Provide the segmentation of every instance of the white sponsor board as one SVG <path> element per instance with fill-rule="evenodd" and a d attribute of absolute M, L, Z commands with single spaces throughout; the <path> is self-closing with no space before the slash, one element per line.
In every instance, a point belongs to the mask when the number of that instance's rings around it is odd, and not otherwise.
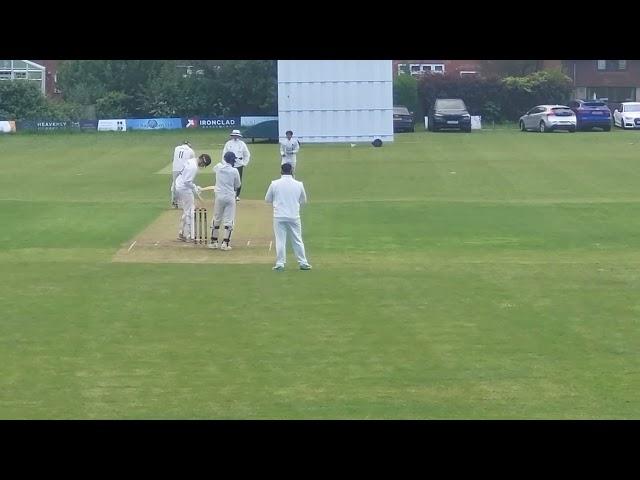
<path fill-rule="evenodd" d="M 100 131 L 126 131 L 126 119 L 108 119 L 106 120 L 99 120 L 97 130 Z"/>
<path fill-rule="evenodd" d="M 480 130 L 481 128 L 481 116 L 471 116 L 471 126 L 472 130 Z"/>
<path fill-rule="evenodd" d="M 16 131 L 15 121 L 0 121 L 0 133 L 11 133 Z"/>

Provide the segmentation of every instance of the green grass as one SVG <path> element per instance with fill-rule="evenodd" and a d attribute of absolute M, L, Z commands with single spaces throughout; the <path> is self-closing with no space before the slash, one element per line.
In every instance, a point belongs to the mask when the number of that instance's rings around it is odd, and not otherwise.
<path fill-rule="evenodd" d="M 500 128 L 470 134 L 397 134 L 396 142 L 375 150 L 369 145 L 302 145 L 297 170 L 311 199 L 303 214 L 303 231 L 313 271 L 272 272 L 269 265 L 111 264 L 112 254 L 157 218 L 168 204 L 168 175 L 155 174 L 170 162 L 172 148 L 185 132 L 129 132 L 125 134 L 0 135 L 0 271 L 0 418 L 199 418 L 416 418 L 420 419 L 461 418 L 640 418 L 640 360 L 640 192 L 639 133 L 622 131 L 545 135 Z M 277 145 L 251 144 L 252 162 L 244 174 L 243 198 L 260 199 L 279 169 Z M 189 132 L 197 151 L 212 152 L 215 161 L 226 137 L 217 131 Z M 199 185 L 213 183 L 199 176 Z"/>

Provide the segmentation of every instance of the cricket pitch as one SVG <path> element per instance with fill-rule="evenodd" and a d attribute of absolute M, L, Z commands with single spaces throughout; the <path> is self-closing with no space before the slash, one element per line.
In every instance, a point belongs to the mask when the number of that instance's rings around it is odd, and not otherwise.
<path fill-rule="evenodd" d="M 263 201 L 244 199 L 237 204 L 236 221 L 231 239 L 232 251 L 211 250 L 202 244 L 187 243 L 176 240 L 182 209 L 171 209 L 164 212 L 147 228 L 134 238 L 121 246 L 112 259 L 113 262 L 139 263 L 181 263 L 242 264 L 271 263 L 275 261 L 275 247 L 273 238 L 272 207 Z M 212 217 L 213 205 L 211 201 L 201 202 L 195 207 L 207 207 L 210 223 Z"/>

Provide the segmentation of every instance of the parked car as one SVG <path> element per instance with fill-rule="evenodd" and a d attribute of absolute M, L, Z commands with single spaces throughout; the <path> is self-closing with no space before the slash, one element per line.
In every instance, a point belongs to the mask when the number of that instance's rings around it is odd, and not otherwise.
<path fill-rule="evenodd" d="M 624 129 L 629 128 L 640 129 L 640 102 L 622 102 L 619 107 L 615 109 L 613 113 L 614 125 Z"/>
<path fill-rule="evenodd" d="M 415 127 L 413 113 L 408 110 L 406 106 L 393 106 L 393 128 L 394 132 L 415 132 Z"/>
<path fill-rule="evenodd" d="M 471 132 L 471 117 L 463 100 L 462 99 L 436 99 L 428 114 L 428 129 L 433 132 L 444 129 L 458 129 L 465 132 Z"/>
<path fill-rule="evenodd" d="M 611 111 L 605 102 L 596 100 L 575 100 L 568 103 L 569 108 L 573 111 L 576 117 L 577 127 L 578 130 L 591 130 L 594 128 L 600 128 L 606 131 L 611 131 Z"/>
<path fill-rule="evenodd" d="M 575 114 L 568 106 L 560 105 L 540 105 L 531 109 L 519 119 L 519 126 L 521 131 L 535 130 L 543 133 L 558 130 L 567 130 L 572 133 L 576 131 L 576 125 L 577 123 Z"/>

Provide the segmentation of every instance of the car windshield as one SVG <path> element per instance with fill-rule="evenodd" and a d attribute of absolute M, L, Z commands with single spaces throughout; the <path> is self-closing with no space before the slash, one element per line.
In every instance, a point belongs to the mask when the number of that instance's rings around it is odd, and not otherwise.
<path fill-rule="evenodd" d="M 624 107 L 624 111 L 627 112 L 640 112 L 640 105 L 625 105 Z"/>
<path fill-rule="evenodd" d="M 403 115 L 410 115 L 410 114 L 407 108 L 405 107 L 394 107 L 394 114 Z"/>
<path fill-rule="evenodd" d="M 602 102 L 585 102 L 583 105 L 583 106 L 588 107 L 606 107 L 606 104 Z"/>
<path fill-rule="evenodd" d="M 436 109 L 453 110 L 464 110 L 466 109 L 463 101 L 456 99 L 448 99 L 444 100 L 436 100 Z"/>
<path fill-rule="evenodd" d="M 573 115 L 573 111 L 567 108 L 561 107 L 556 107 L 558 108 L 553 108 L 551 109 L 553 113 L 557 116 L 569 116 Z"/>

